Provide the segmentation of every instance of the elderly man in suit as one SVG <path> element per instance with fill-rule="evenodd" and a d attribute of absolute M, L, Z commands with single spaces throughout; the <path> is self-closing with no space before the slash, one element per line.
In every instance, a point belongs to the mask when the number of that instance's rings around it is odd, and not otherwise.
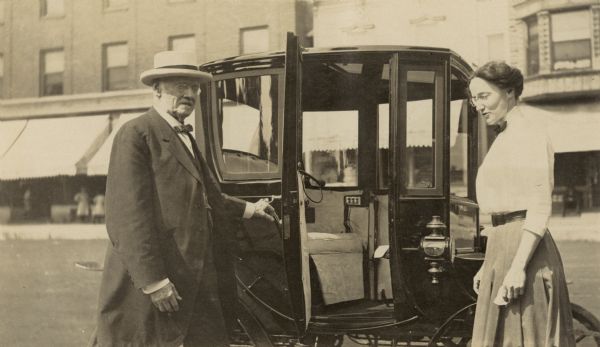
<path fill-rule="evenodd" d="M 107 182 L 106 203 L 106 217 L 107 229 L 111 243 L 107 252 L 99 299 L 98 320 L 94 342 L 98 346 L 186 346 L 229 346 L 218 290 L 219 284 L 216 274 L 227 247 L 230 220 L 256 217 L 269 218 L 273 208 L 264 200 L 254 203 L 245 202 L 221 193 L 219 185 L 198 149 L 191 133 L 191 125 L 183 123 L 195 108 L 200 81 L 211 79 L 210 75 L 198 70 L 194 55 L 189 52 L 166 51 L 157 54 L 154 59 L 154 68 L 141 74 L 141 82 L 153 88 L 153 107 L 143 115 L 124 124 L 115 137 L 111 155 Z"/>

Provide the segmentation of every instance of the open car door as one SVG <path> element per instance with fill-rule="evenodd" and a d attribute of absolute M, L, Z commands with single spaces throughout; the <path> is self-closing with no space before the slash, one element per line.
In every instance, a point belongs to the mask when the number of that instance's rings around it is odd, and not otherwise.
<path fill-rule="evenodd" d="M 284 250 L 288 284 L 295 319 L 299 335 L 303 335 L 308 325 L 310 318 L 311 301 L 309 263 L 309 257 L 307 245 L 307 233 L 305 217 L 305 199 L 302 178 L 299 172 L 301 160 L 301 109 L 302 72 L 301 68 L 302 54 L 297 37 L 292 33 L 287 33 L 285 68 L 285 96 L 283 142 L 283 166 L 282 187 Z"/>
<path fill-rule="evenodd" d="M 306 229 L 303 221 L 304 201 L 298 175 L 298 166 L 301 150 L 299 143 L 300 85 L 301 81 L 300 52 L 296 35 L 288 34 L 285 63 L 280 55 L 272 58 L 271 64 L 254 69 L 235 66 L 225 71 L 212 71 L 214 79 L 201 94 L 203 104 L 211 107 L 201 111 L 209 117 L 199 117 L 205 133 L 207 160 L 218 176 L 223 193 L 249 201 L 267 198 L 278 216 L 276 223 L 257 218 L 245 219 L 232 226 L 232 242 L 227 251 L 234 259 L 235 285 L 234 294 L 237 300 L 223 300 L 229 306 L 223 310 L 235 315 L 237 324 L 232 334 L 234 340 L 243 342 L 249 338 L 256 345 L 264 346 L 277 345 L 282 341 L 303 336 L 309 320 L 310 292 L 306 290 L 310 285 L 308 274 L 308 254 L 303 250 L 306 238 Z"/>

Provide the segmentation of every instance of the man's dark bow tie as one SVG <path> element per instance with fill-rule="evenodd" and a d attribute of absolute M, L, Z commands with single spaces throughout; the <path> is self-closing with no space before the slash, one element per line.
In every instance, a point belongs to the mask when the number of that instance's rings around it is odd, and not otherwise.
<path fill-rule="evenodd" d="M 173 127 L 176 133 L 189 133 L 193 132 L 193 126 L 189 124 L 185 124 L 181 125 L 177 125 Z"/>
<path fill-rule="evenodd" d="M 497 124 L 494 127 L 495 132 L 498 134 L 502 132 L 506 129 L 507 125 L 507 123 L 505 120 L 504 122 Z"/>

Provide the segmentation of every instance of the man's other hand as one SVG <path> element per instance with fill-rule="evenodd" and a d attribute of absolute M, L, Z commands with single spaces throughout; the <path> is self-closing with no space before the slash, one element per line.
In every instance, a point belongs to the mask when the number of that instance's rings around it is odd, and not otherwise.
<path fill-rule="evenodd" d="M 268 203 L 266 199 L 261 199 L 255 203 L 254 205 L 255 209 L 254 212 L 253 217 L 258 217 L 266 219 L 270 221 L 274 221 L 273 214 L 274 216 L 275 211 L 273 207 Z"/>
<path fill-rule="evenodd" d="M 154 305 L 162 312 L 175 312 L 179 310 L 178 300 L 182 300 L 175 287 L 170 281 L 168 284 L 156 291 L 150 294 L 151 300 Z"/>

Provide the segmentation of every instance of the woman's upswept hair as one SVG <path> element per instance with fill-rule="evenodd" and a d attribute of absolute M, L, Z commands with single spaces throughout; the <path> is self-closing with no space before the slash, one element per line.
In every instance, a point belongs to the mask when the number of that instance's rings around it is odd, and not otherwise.
<path fill-rule="evenodd" d="M 511 66 L 502 61 L 490 61 L 475 70 L 470 79 L 471 80 L 475 78 L 480 78 L 504 90 L 513 90 L 517 100 L 522 93 L 524 80 L 523 75 L 519 69 Z"/>

